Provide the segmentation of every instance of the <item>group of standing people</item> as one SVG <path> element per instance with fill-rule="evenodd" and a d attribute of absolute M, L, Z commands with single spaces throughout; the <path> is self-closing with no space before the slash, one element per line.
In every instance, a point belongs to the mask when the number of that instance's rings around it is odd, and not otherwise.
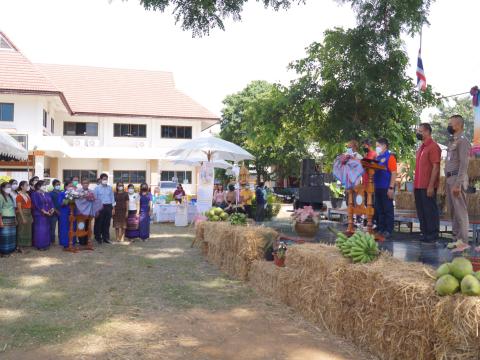
<path fill-rule="evenodd" d="M 112 187 L 108 183 L 108 174 L 102 174 L 93 191 L 89 189 L 90 179 L 83 179 L 80 185 L 78 177 L 66 180 L 63 185 L 58 179 L 52 182 L 53 189 L 49 192 L 44 181 L 35 176 L 29 182 L 12 180 L 0 184 L 0 255 L 4 256 L 16 251 L 23 252 L 25 248 L 34 247 L 40 250 L 47 250 L 58 239 L 58 244 L 66 248 L 69 244 L 70 216 L 70 201 L 66 201 L 69 194 L 75 193 L 75 198 L 81 198 L 101 203 L 99 212 L 95 214 L 94 231 L 95 240 L 100 244 L 105 243 L 110 244 L 110 228 L 112 216 L 117 241 L 123 241 L 125 237 L 132 240 L 136 238 L 147 240 L 150 236 L 150 219 L 152 215 L 152 196 L 146 183 L 140 185 L 140 192 L 136 192 L 133 184 L 129 184 L 126 190 L 123 183 L 118 183 L 114 192 Z M 77 241 L 83 246 L 87 243 L 87 238 L 81 238 Z M 80 209 L 76 206 L 74 214 L 78 214 Z M 75 244 L 78 239 L 73 238 Z"/>
<path fill-rule="evenodd" d="M 440 220 L 437 196 L 440 181 L 441 148 L 433 139 L 431 125 L 427 123 L 421 123 L 416 132 L 416 139 L 422 142 L 416 153 L 416 158 L 414 178 L 414 196 L 418 219 L 420 224 L 421 240 L 427 242 L 433 242 L 439 238 Z M 450 136 L 445 164 L 445 176 L 446 180 L 445 191 L 448 210 L 452 219 L 452 231 L 454 239 L 468 242 L 469 234 L 469 222 L 466 198 L 466 191 L 468 184 L 468 162 L 471 146 L 464 134 L 464 119 L 459 115 L 454 115 L 449 118 L 447 130 Z M 385 169 L 376 171 L 373 180 L 375 189 L 374 198 L 376 231 L 388 239 L 391 235 L 394 227 L 394 200 L 397 171 L 397 162 L 395 156 L 390 152 L 388 139 L 381 138 L 376 141 L 375 149 L 369 140 L 364 140 L 361 144 L 364 155 L 358 157 L 358 143 L 352 141 L 347 144 L 347 154 L 356 158 L 360 157 L 377 161 Z M 362 182 L 368 181 L 365 174 Z"/>
<path fill-rule="evenodd" d="M 260 182 L 253 193 L 249 184 L 243 184 L 241 190 L 239 191 L 235 189 L 235 185 L 231 184 L 228 185 L 228 191 L 225 191 L 222 184 L 215 185 L 213 197 L 213 206 L 220 207 L 230 214 L 237 212 L 245 213 L 248 218 L 254 219 L 258 222 L 263 222 L 265 219 L 265 211 L 267 204 L 267 192 L 263 182 Z M 253 210 L 253 203 L 255 200 L 255 214 Z"/>

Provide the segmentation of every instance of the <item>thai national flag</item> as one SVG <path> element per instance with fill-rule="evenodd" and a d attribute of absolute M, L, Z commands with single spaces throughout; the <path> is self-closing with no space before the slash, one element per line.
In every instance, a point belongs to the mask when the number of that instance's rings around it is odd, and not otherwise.
<path fill-rule="evenodd" d="M 418 54 L 417 67 L 416 73 L 417 77 L 417 88 L 422 91 L 425 91 L 427 86 L 426 79 L 423 67 L 423 64 L 421 56 L 421 49 L 420 49 Z"/>

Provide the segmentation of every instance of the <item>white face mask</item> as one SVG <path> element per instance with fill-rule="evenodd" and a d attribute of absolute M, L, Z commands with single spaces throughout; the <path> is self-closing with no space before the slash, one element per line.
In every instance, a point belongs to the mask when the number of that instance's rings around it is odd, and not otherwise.
<path fill-rule="evenodd" d="M 11 188 L 13 189 L 11 190 L 17 190 L 18 188 L 18 184 L 12 184 Z"/>
<path fill-rule="evenodd" d="M 131 194 L 135 193 L 134 192 L 134 189 L 128 189 L 128 193 Z"/>
<path fill-rule="evenodd" d="M 44 185 L 40 187 L 40 189 L 42 192 L 46 192 L 46 186 Z"/>
<path fill-rule="evenodd" d="M 124 189 L 124 187 L 123 186 L 119 186 L 118 189 L 118 191 L 123 191 Z"/>
<path fill-rule="evenodd" d="M 376 148 L 376 152 L 379 156 L 383 151 L 383 149 L 381 147 L 377 146 Z"/>
<path fill-rule="evenodd" d="M 103 180 L 100 182 L 104 185 L 107 185 L 108 184 L 108 180 Z"/>
<path fill-rule="evenodd" d="M 6 194 L 10 194 L 12 190 L 11 188 L 5 188 L 5 190 L 4 190 Z"/>
<path fill-rule="evenodd" d="M 347 154 L 349 155 L 353 155 L 353 152 L 352 148 L 347 148 Z"/>
<path fill-rule="evenodd" d="M 59 185 L 57 185 L 53 188 L 58 191 L 61 189 L 61 186 Z"/>

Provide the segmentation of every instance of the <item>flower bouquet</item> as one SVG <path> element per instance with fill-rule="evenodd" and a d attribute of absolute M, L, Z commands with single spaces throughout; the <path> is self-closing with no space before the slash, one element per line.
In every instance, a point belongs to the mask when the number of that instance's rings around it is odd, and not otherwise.
<path fill-rule="evenodd" d="M 75 189 L 71 189 L 66 191 L 64 200 L 63 201 L 63 205 L 73 205 L 75 204 L 75 200 L 79 199 L 81 197 L 80 193 L 76 190 Z"/>

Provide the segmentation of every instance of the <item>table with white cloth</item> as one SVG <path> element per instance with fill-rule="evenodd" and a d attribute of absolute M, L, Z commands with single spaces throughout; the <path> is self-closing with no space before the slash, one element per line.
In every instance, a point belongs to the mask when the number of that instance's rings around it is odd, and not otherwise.
<path fill-rule="evenodd" d="M 174 223 L 178 205 L 176 204 L 154 204 L 154 220 L 157 222 L 167 223 L 168 222 Z M 187 214 L 188 222 L 191 223 L 197 213 L 196 205 L 188 204 L 187 207 Z"/>

